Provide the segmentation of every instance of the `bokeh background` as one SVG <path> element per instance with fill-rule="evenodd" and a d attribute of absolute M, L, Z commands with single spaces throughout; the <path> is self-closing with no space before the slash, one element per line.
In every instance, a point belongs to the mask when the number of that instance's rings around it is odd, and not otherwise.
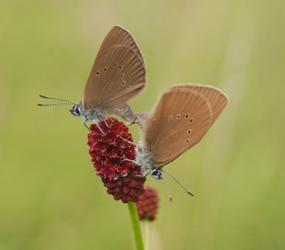
<path fill-rule="evenodd" d="M 160 206 L 156 221 L 150 224 L 151 249 L 285 249 L 285 172 L 284 159 L 285 121 L 284 117 L 285 83 L 285 1 L 253 0 L 249 1 L 205 0 L 198 1 L 178 0 L 139 1 L 135 0 L 108 1 L 98 0 L 69 1 L 57 0 L 45 1 L 39 0 L 16 1 L 1 0 L 0 5 L 0 165 L 0 249 L 69 249 L 134 249 L 133 235 L 127 205 L 114 201 L 95 174 L 88 151 L 87 132 L 80 119 L 69 115 L 69 106 L 39 107 L 35 104 L 44 102 L 38 94 L 67 99 L 76 102 L 81 99 L 84 86 L 98 49 L 105 36 L 114 25 L 118 24 L 128 29 L 135 37 L 143 53 L 147 65 L 148 89 L 130 104 L 135 112 L 151 110 L 161 92 L 176 83 L 201 83 L 218 87 L 228 94 L 230 101 L 224 112 L 200 143 L 165 168 L 193 193 L 195 197 L 188 196 L 173 180 L 168 179 L 174 202 L 169 202 L 165 182 L 148 178 L 147 184 L 159 190 Z M 135 139 L 139 140 L 138 128 L 134 125 L 130 129 Z"/>

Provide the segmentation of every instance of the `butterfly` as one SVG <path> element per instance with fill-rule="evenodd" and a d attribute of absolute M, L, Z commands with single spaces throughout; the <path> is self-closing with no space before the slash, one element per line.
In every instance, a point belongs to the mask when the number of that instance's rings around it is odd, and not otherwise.
<path fill-rule="evenodd" d="M 162 170 L 163 166 L 167 165 L 178 157 L 183 153 L 198 143 L 205 135 L 209 129 L 218 118 L 228 102 L 227 95 L 215 87 L 197 84 L 180 84 L 173 86 L 160 97 L 154 110 L 151 114 L 144 112 L 136 114 L 136 118 L 141 128 L 141 139 L 136 148 L 137 153 L 136 164 L 141 166 L 141 171 L 143 176 L 149 174 L 156 179 L 166 179 L 164 173 L 168 174 L 176 180 L 188 193 L 193 195 L 185 188 L 172 176 L 168 173 Z"/>
<path fill-rule="evenodd" d="M 83 124 L 89 129 L 86 123 L 89 119 L 97 125 L 102 121 L 106 120 L 110 114 L 115 114 L 121 117 L 125 120 L 127 125 L 132 124 L 135 119 L 132 109 L 126 104 L 133 98 L 140 93 L 146 86 L 147 79 L 146 72 L 146 68 L 143 56 L 133 36 L 125 29 L 120 26 L 114 26 L 105 38 L 100 48 L 96 57 L 83 92 L 82 100 L 78 104 L 62 99 L 48 97 L 40 95 L 43 98 L 62 101 L 65 103 L 49 104 L 37 104 L 40 106 L 63 105 L 74 105 L 70 112 L 75 116 L 81 116 L 83 120 Z"/>

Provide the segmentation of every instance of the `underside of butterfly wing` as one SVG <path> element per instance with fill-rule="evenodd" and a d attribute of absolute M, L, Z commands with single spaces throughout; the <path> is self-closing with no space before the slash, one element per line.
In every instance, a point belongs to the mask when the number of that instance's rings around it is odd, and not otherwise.
<path fill-rule="evenodd" d="M 133 36 L 126 30 L 119 26 L 114 26 L 105 38 L 99 50 L 93 65 L 84 90 L 82 100 L 82 109 L 85 114 L 101 113 L 105 118 L 109 113 L 114 113 L 122 117 L 130 124 L 132 123 L 135 118 L 131 109 L 126 103 L 128 102 L 142 91 L 146 85 L 146 68 L 142 54 Z M 89 118 L 94 117 L 91 114 Z"/>
<path fill-rule="evenodd" d="M 228 102 L 228 96 L 223 92 L 219 89 L 212 86 L 199 84 L 179 84 L 171 87 L 171 89 L 183 89 L 187 88 L 191 90 L 197 91 L 199 93 L 205 96 L 209 102 L 211 106 L 213 116 L 212 119 L 212 124 L 215 122 L 220 115 L 227 104 Z"/>
<path fill-rule="evenodd" d="M 192 147 L 200 141 L 209 129 L 212 121 L 212 113 L 210 104 L 205 96 L 197 92 L 186 87 L 187 88 L 171 89 L 163 94 L 158 103 L 153 113 L 150 117 L 146 126 L 143 138 L 143 143 L 150 154 L 156 168 L 162 167 L 175 159 L 184 152 Z"/>
<path fill-rule="evenodd" d="M 102 43 L 102 44 L 98 52 L 97 56 L 95 60 L 100 57 L 110 48 L 114 46 L 124 46 L 128 47 L 134 51 L 138 56 L 141 61 L 144 62 L 142 53 L 141 52 L 138 45 L 135 40 L 133 36 L 131 35 L 129 31 L 120 26 L 114 26 L 111 30 L 107 35 Z"/>
<path fill-rule="evenodd" d="M 142 91 L 145 86 L 146 80 L 146 69 L 137 54 L 131 49 L 125 46 L 115 46 L 108 50 L 95 61 L 85 87 L 83 97 L 82 99 L 83 109 L 103 108 L 111 112 L 115 109 L 126 103 Z"/>

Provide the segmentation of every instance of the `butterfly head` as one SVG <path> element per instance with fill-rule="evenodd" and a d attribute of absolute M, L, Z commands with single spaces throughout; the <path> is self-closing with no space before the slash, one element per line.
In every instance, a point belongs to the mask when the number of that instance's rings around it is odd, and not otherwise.
<path fill-rule="evenodd" d="M 150 173 L 150 175 L 154 178 L 159 180 L 162 179 L 162 171 L 159 169 L 153 169 Z"/>
<path fill-rule="evenodd" d="M 79 104 L 75 104 L 71 110 L 70 108 L 70 113 L 75 116 L 82 116 L 82 113 L 81 108 Z"/>

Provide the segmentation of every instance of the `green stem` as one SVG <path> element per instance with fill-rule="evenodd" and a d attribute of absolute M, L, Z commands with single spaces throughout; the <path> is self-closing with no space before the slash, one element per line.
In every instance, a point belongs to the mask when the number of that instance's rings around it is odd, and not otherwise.
<path fill-rule="evenodd" d="M 148 219 L 144 219 L 143 223 L 144 225 L 144 236 L 145 250 L 149 250 L 150 248 L 150 242 L 149 235 L 150 237 L 149 230 L 149 221 Z"/>
<path fill-rule="evenodd" d="M 133 202 L 128 202 L 128 204 L 130 215 L 132 222 L 132 223 L 134 234 L 136 245 L 137 250 L 144 250 L 143 242 L 142 237 L 141 230 L 139 222 L 139 219 L 136 207 L 136 204 Z"/>

